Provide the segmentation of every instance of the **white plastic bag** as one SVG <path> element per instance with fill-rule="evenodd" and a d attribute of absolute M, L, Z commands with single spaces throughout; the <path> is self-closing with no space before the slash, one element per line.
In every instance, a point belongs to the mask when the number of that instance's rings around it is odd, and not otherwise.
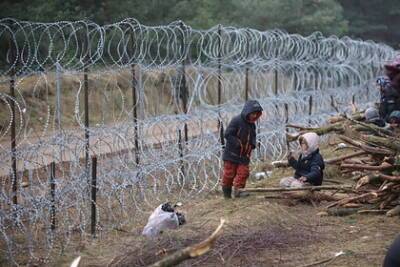
<path fill-rule="evenodd" d="M 149 237 L 153 237 L 157 236 L 167 229 L 177 229 L 179 225 L 178 215 L 174 212 L 169 212 L 162 210 L 162 205 L 164 204 L 160 204 L 154 211 L 150 216 L 146 225 L 143 230 L 142 235 Z"/>

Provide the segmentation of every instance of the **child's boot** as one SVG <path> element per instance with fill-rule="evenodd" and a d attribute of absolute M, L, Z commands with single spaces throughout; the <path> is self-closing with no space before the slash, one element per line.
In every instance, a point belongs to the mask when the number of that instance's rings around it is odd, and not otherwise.
<path fill-rule="evenodd" d="M 230 199 L 231 197 L 232 191 L 232 187 L 230 186 L 222 186 L 222 188 L 223 194 L 225 199 Z"/>
<path fill-rule="evenodd" d="M 248 197 L 250 194 L 248 192 L 244 192 L 240 191 L 240 188 L 235 188 L 234 187 L 233 194 L 235 198 Z"/>

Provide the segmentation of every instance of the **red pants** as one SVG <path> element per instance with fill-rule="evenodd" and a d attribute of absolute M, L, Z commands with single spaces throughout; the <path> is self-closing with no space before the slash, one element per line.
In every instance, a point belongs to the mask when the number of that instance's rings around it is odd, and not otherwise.
<path fill-rule="evenodd" d="M 222 186 L 227 186 L 232 187 L 232 185 L 236 188 L 244 188 L 246 184 L 246 181 L 249 176 L 249 165 L 237 164 L 234 163 L 229 161 L 224 161 L 224 165 L 222 179 Z"/>

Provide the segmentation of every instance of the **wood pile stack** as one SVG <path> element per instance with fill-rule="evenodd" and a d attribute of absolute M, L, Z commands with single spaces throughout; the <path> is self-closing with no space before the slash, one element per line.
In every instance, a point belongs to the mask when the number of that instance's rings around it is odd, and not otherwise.
<path fill-rule="evenodd" d="M 331 118 L 328 125 L 316 128 L 308 128 L 295 125 L 287 125 L 287 127 L 297 129 L 297 134 L 287 134 L 287 141 L 296 141 L 299 136 L 306 132 L 312 131 L 320 135 L 334 133 L 341 142 L 339 148 L 344 152 L 342 156 L 332 159 L 325 160 L 326 164 L 337 164 L 343 174 L 351 174 L 354 186 L 352 192 L 338 200 L 331 203 L 327 206 L 327 214 L 341 215 L 341 208 L 349 208 L 352 210 L 342 211 L 346 214 L 354 212 L 363 213 L 385 213 L 389 216 L 400 215 L 400 204 L 399 200 L 400 192 L 400 131 L 378 127 L 376 125 L 363 122 L 363 116 L 357 114 L 352 117 L 340 116 Z M 351 150 L 351 153 L 346 151 Z"/>

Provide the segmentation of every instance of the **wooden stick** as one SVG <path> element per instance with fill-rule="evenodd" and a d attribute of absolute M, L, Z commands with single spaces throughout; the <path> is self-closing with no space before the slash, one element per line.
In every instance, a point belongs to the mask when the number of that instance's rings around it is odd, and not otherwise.
<path fill-rule="evenodd" d="M 361 111 L 356 113 L 355 113 L 351 115 L 351 118 L 354 120 L 361 121 L 365 119 L 364 112 L 365 111 Z M 341 116 L 334 116 L 330 118 L 329 117 L 329 122 L 332 123 L 341 122 L 345 121 L 345 119 L 343 115 L 339 115 Z"/>
<path fill-rule="evenodd" d="M 240 191 L 245 192 L 287 192 L 294 191 L 315 190 L 335 190 L 352 191 L 352 185 L 323 185 L 321 186 L 307 186 L 299 188 L 248 188 L 240 189 Z"/>
<path fill-rule="evenodd" d="M 216 230 L 205 240 L 195 245 L 187 247 L 176 252 L 171 255 L 167 256 L 159 261 L 151 265 L 151 267 L 159 267 L 174 266 L 188 259 L 197 257 L 203 255 L 211 249 L 215 242 L 218 238 L 220 234 L 220 231 L 225 223 L 225 219 L 221 219 L 220 223 Z"/>
<path fill-rule="evenodd" d="M 330 205 L 327 206 L 327 208 L 330 208 L 338 205 L 341 206 L 351 202 L 373 197 L 377 198 L 380 195 L 376 192 L 369 192 L 353 197 L 351 197 L 344 199 L 338 201 L 330 204 Z"/>
<path fill-rule="evenodd" d="M 361 126 L 365 128 L 363 129 L 367 129 L 375 133 L 375 134 L 388 137 L 389 136 L 393 136 L 393 132 L 389 130 L 382 128 L 370 123 L 366 123 L 359 121 L 355 120 L 351 118 L 346 117 L 345 119 L 353 123 Z"/>
<path fill-rule="evenodd" d="M 300 135 L 305 133 L 306 132 L 314 132 L 318 135 L 323 135 L 327 134 L 331 132 L 342 133 L 344 133 L 344 128 L 342 123 L 334 123 L 336 124 L 332 124 L 319 127 L 316 128 L 306 127 L 291 124 L 287 124 L 286 127 L 301 130 L 299 131 L 301 132 L 296 135 L 291 135 L 287 136 L 287 140 L 290 141 L 295 141 Z"/>
<path fill-rule="evenodd" d="M 356 212 L 359 214 L 383 214 L 387 213 L 388 210 L 381 210 L 377 209 L 379 210 L 360 210 Z"/>
<path fill-rule="evenodd" d="M 342 163 L 340 166 L 341 169 L 345 169 L 362 170 L 381 171 L 393 168 L 394 166 L 388 163 L 385 162 L 378 166 L 374 166 L 361 164 L 350 164 Z"/>
<path fill-rule="evenodd" d="M 323 216 L 346 216 L 357 213 L 360 209 L 358 208 L 333 208 L 319 213 L 318 215 Z"/>
<path fill-rule="evenodd" d="M 379 208 L 382 210 L 386 208 L 388 206 L 395 200 L 399 197 L 397 194 L 389 194 L 389 195 L 385 197 L 383 201 L 380 203 Z"/>
<path fill-rule="evenodd" d="M 343 184 L 343 181 L 333 179 L 325 178 L 323 179 L 324 183 L 328 183 L 326 182 L 330 183 L 339 184 Z"/>
<path fill-rule="evenodd" d="M 358 151 L 344 156 L 342 156 L 335 158 L 329 159 L 325 161 L 323 161 L 327 164 L 336 164 L 346 159 L 347 159 L 359 156 L 369 154 L 365 151 Z"/>
<path fill-rule="evenodd" d="M 361 138 L 363 141 L 387 148 L 391 150 L 398 151 L 400 151 L 400 143 L 398 140 L 397 142 L 397 137 L 392 137 L 386 138 L 377 136 L 369 135 L 362 135 Z"/>
<path fill-rule="evenodd" d="M 345 142 L 350 144 L 363 150 L 370 153 L 374 154 L 391 155 L 395 154 L 396 153 L 392 151 L 387 149 L 379 148 L 366 145 L 356 141 L 349 137 L 343 135 L 339 135 L 338 137 Z"/>
<path fill-rule="evenodd" d="M 309 264 L 301 266 L 301 267 L 305 267 L 320 266 L 324 263 L 328 263 L 333 261 L 338 257 L 340 257 L 338 256 L 345 254 L 342 252 L 340 252 L 338 253 L 332 257 L 331 257 L 327 259 L 322 260 Z"/>
<path fill-rule="evenodd" d="M 287 160 L 284 160 L 280 161 L 274 161 L 271 163 L 274 168 L 284 168 L 289 167 L 289 164 Z"/>
<path fill-rule="evenodd" d="M 392 217 L 400 214 L 400 205 L 397 205 L 397 206 L 390 210 L 386 213 L 387 216 Z"/>
<path fill-rule="evenodd" d="M 342 197 L 320 192 L 308 191 L 295 191 L 291 192 L 284 192 L 280 195 L 282 198 L 291 199 L 303 200 L 320 202 L 321 201 L 338 201 L 344 198 Z"/>

